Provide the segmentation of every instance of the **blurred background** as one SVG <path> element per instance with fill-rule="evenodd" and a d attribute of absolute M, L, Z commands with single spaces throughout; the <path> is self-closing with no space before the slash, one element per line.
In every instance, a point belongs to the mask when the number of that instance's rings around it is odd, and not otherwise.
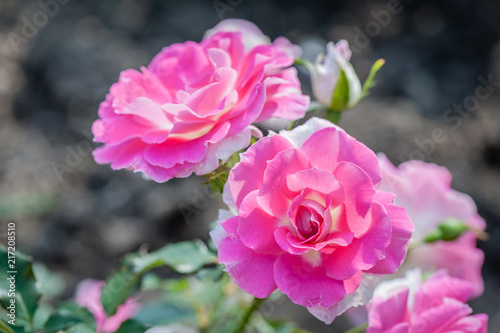
<path fill-rule="evenodd" d="M 328 40 L 348 39 L 353 51 L 352 61 L 362 81 L 375 59 L 384 58 L 387 62 L 377 77 L 378 84 L 370 96 L 343 117 L 341 125 L 351 134 L 374 150 L 383 152 L 396 164 L 411 159 L 421 159 L 448 167 L 454 175 L 453 187 L 472 196 L 487 223 L 491 241 L 478 243 L 487 255 L 483 271 L 486 285 L 486 294 L 470 303 L 475 311 L 489 314 L 491 332 L 500 325 L 500 2 L 492 0 L 374 1 L 365 0 L 317 1 L 211 0 L 207 1 L 123 0 L 44 0 L 40 1 L 0 0 L 0 221 L 17 221 L 17 247 L 64 276 L 66 282 L 65 297 L 71 297 L 76 282 L 87 277 L 104 279 L 124 255 L 146 242 L 153 250 L 169 242 L 208 236 L 209 223 L 215 220 L 219 204 L 201 178 L 175 179 L 164 184 L 143 180 L 141 175 L 97 165 L 90 154 L 94 146 L 90 129 L 97 116 L 98 106 L 123 69 L 145 66 L 162 47 L 188 40 L 200 41 L 204 32 L 224 18 L 244 18 L 252 21 L 273 39 L 282 35 L 305 48 L 305 56 L 313 61 Z M 283 301 L 272 310 L 278 315 L 293 317 L 305 328 L 317 332 L 335 332 L 346 329 L 341 319 L 328 328 L 303 309 Z M 304 75 L 304 91 L 311 91 Z M 437 140 L 434 131 L 444 133 Z"/>

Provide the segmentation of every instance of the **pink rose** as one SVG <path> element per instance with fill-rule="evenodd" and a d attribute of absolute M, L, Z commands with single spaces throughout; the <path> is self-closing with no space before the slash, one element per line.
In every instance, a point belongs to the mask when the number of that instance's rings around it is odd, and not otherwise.
<path fill-rule="evenodd" d="M 267 297 L 277 288 L 294 302 L 306 307 L 321 320 L 329 322 L 352 305 L 358 305 L 369 300 L 373 274 L 390 274 L 396 271 L 404 259 L 413 227 L 404 209 L 393 204 L 393 194 L 378 190 L 381 174 L 376 155 L 368 148 L 348 135 L 340 128 L 325 120 L 314 118 L 292 131 L 284 131 L 261 139 L 241 155 L 241 161 L 231 170 L 223 195 L 230 212 L 222 211 L 219 217 L 220 223 L 211 235 L 218 248 L 220 262 L 226 264 L 226 270 L 237 284 L 246 292 L 260 298 Z"/>
<path fill-rule="evenodd" d="M 384 177 L 380 188 L 396 194 L 395 203 L 406 208 L 415 227 L 414 240 L 418 242 L 423 240 L 426 235 L 438 227 L 441 222 L 448 218 L 455 218 L 465 222 L 472 228 L 485 229 L 485 223 L 478 214 L 476 206 L 470 197 L 451 188 L 452 175 L 446 168 L 420 161 L 410 161 L 402 164 L 397 168 L 382 154 L 378 154 L 382 171 Z M 473 295 L 478 296 L 484 291 L 484 285 L 481 273 L 481 268 L 484 261 L 484 253 L 476 247 L 476 236 L 471 232 L 465 232 L 457 239 L 451 242 L 439 241 L 433 243 L 420 245 L 411 251 L 403 268 L 420 267 L 425 270 L 440 268 L 446 268 L 450 275 L 472 282 L 475 287 Z"/>
<path fill-rule="evenodd" d="M 193 172 L 200 176 L 217 169 L 220 160 L 224 162 L 235 152 L 248 146 L 252 135 L 257 136 L 262 135 L 251 123 L 263 121 L 272 117 L 294 120 L 303 117 L 309 103 L 309 97 L 302 95 L 296 69 L 290 67 L 295 60 L 279 48 L 269 45 L 258 45 L 246 51 L 241 32 L 220 32 L 198 43 L 188 41 L 183 44 L 175 44 L 165 48 L 153 59 L 149 66 L 138 71 L 131 69 L 122 72 L 119 81 L 112 86 L 109 93 L 99 109 L 99 118 L 92 126 L 95 141 L 105 143 L 94 151 L 94 159 L 101 164 L 110 163 L 113 169 L 125 168 L 143 172 L 155 181 L 163 182 L 175 177 L 187 177 Z"/>
<path fill-rule="evenodd" d="M 473 293 L 474 287 L 470 282 L 448 276 L 445 271 L 438 271 L 423 283 L 420 271 L 409 271 L 406 278 L 384 282 L 377 287 L 372 303 L 367 306 L 369 322 L 367 333 L 433 333 L 452 332 L 475 333 L 487 333 L 488 316 L 484 314 L 471 315 L 472 309 L 465 303 Z"/>
<path fill-rule="evenodd" d="M 108 318 L 100 300 L 102 288 L 105 282 L 91 279 L 87 279 L 80 282 L 77 287 L 75 298 L 76 303 L 83 307 L 87 308 L 94 316 L 96 323 L 96 333 L 104 333 L 115 332 L 121 325 L 125 321 L 133 317 L 139 309 L 139 305 L 131 299 L 129 299 L 123 304 L 119 306 L 115 314 Z"/>

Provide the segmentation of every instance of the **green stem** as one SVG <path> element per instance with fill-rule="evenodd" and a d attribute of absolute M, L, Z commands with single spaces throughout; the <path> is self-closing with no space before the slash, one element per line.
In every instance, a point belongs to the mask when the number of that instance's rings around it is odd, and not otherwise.
<path fill-rule="evenodd" d="M 364 323 L 352 328 L 345 332 L 346 333 L 360 333 L 365 332 L 368 326 L 368 323 Z"/>
<path fill-rule="evenodd" d="M 265 299 L 255 298 L 254 299 L 252 303 L 245 313 L 234 332 L 235 333 L 243 333 L 248 322 L 254 312 L 258 309 L 260 305 Z"/>
<path fill-rule="evenodd" d="M 0 319 L 0 332 L 5 333 L 14 333 L 14 331 L 6 324 L 2 321 Z"/>
<path fill-rule="evenodd" d="M 325 118 L 335 124 L 338 124 L 340 120 L 341 116 L 341 111 L 337 111 L 330 109 L 329 108 L 326 112 L 326 116 Z"/>
<path fill-rule="evenodd" d="M 315 69 L 314 70 L 314 66 L 312 63 L 305 59 L 300 59 L 296 58 L 294 61 L 295 66 L 296 65 L 299 65 L 304 67 L 311 73 L 313 73 Z"/>

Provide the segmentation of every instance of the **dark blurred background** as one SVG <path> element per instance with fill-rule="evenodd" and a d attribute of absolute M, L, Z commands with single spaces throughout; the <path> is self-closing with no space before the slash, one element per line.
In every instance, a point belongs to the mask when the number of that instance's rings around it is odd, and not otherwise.
<path fill-rule="evenodd" d="M 471 302 L 475 311 L 489 314 L 492 333 L 500 325 L 500 2 L 491 0 L 377 1 L 307 1 L 221 0 L 213 1 L 65 0 L 43 1 L 0 0 L 0 220 L 18 222 L 18 247 L 66 278 L 66 297 L 72 296 L 74 286 L 82 277 L 105 278 L 123 255 L 144 243 L 155 249 L 169 242 L 200 237 L 207 240 L 208 224 L 216 218 L 218 203 L 203 184 L 203 178 L 175 179 L 163 185 L 144 180 L 140 175 L 95 164 L 92 157 L 91 124 L 96 119 L 98 106 L 121 71 L 146 65 L 161 48 L 175 42 L 199 41 L 205 31 L 224 18 L 244 18 L 252 21 L 273 39 L 282 35 L 306 48 L 306 56 L 312 61 L 328 40 L 348 39 L 354 51 L 352 61 L 361 79 L 365 78 L 372 63 L 380 57 L 387 61 L 370 96 L 343 117 L 342 127 L 376 151 L 384 151 L 395 164 L 417 158 L 447 166 L 454 175 L 453 188 L 470 194 L 476 202 L 480 213 L 487 221 L 491 241 L 478 243 L 486 254 L 484 273 L 486 288 L 485 295 Z M 293 315 L 303 326 L 316 332 L 334 332 L 345 328 L 342 319 L 329 327 L 321 324 L 301 308 L 285 303 L 276 310 L 279 315 Z M 304 75 L 304 91 L 310 89 Z"/>

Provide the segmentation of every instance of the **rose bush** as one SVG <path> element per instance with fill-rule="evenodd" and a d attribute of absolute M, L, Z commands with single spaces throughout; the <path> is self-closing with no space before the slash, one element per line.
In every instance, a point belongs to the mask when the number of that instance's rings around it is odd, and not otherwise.
<path fill-rule="evenodd" d="M 376 290 L 372 303 L 367 306 L 369 321 L 368 333 L 431 333 L 452 332 L 475 333 L 486 333 L 488 317 L 484 314 L 470 315 L 473 311 L 465 302 L 470 298 L 474 291 L 474 286 L 469 282 L 448 276 L 445 271 L 438 271 L 423 283 L 419 269 L 408 272 L 406 279 L 397 279 L 381 283 Z"/>
<path fill-rule="evenodd" d="M 105 144 L 94 151 L 94 159 L 101 164 L 111 163 L 113 169 L 127 168 L 136 171 L 141 171 L 156 181 L 163 182 L 175 177 L 186 177 L 193 173 L 204 175 L 217 168 L 220 160 L 224 162 L 235 152 L 249 145 L 251 136 L 259 136 L 260 132 L 250 124 L 274 117 L 293 120 L 303 117 L 309 103 L 309 96 L 302 95 L 296 69 L 290 67 L 295 60 L 280 47 L 269 45 L 257 45 L 249 49 L 245 48 L 245 41 L 242 32 L 230 32 L 220 31 L 198 43 L 190 42 L 172 45 L 163 49 L 152 61 L 147 68 L 143 67 L 138 71 L 131 69 L 122 72 L 119 81 L 113 85 L 99 109 L 99 118 L 93 125 L 94 140 Z"/>
<path fill-rule="evenodd" d="M 357 305 L 370 298 L 370 277 L 374 274 L 390 274 L 396 272 L 404 259 L 413 228 L 405 210 L 393 204 L 393 194 L 377 190 L 382 178 L 376 155 L 368 148 L 328 121 L 312 118 L 305 124 L 291 131 L 285 131 L 261 139 L 241 155 L 241 161 L 231 171 L 222 197 L 231 211 L 221 211 L 217 228 L 210 235 L 218 246 L 219 262 L 226 264 L 226 270 L 241 289 L 259 298 L 267 297 L 277 288 L 294 302 L 306 307 L 316 316 L 327 323 L 350 306 Z"/>
<path fill-rule="evenodd" d="M 456 191 L 451 188 L 452 175 L 446 168 L 421 161 L 411 161 L 403 163 L 397 168 L 382 154 L 378 154 L 383 175 L 381 188 L 396 194 L 395 203 L 406 208 L 411 219 L 415 226 L 414 239 L 417 242 L 423 241 L 424 237 L 438 227 L 440 223 L 449 218 L 455 218 L 464 222 L 470 227 L 481 230 L 485 228 L 485 221 L 478 215 L 476 206 L 471 197 L 463 193 Z M 466 231 L 455 241 L 439 241 L 427 244 L 422 244 L 412 250 L 408 257 L 407 263 L 402 267 L 409 269 L 416 267 L 420 267 L 424 270 L 444 268 L 453 276 L 470 281 L 474 286 L 474 297 L 482 294 L 484 287 L 481 270 L 484 259 L 484 252 L 476 247 L 476 237 L 472 231 Z"/>

